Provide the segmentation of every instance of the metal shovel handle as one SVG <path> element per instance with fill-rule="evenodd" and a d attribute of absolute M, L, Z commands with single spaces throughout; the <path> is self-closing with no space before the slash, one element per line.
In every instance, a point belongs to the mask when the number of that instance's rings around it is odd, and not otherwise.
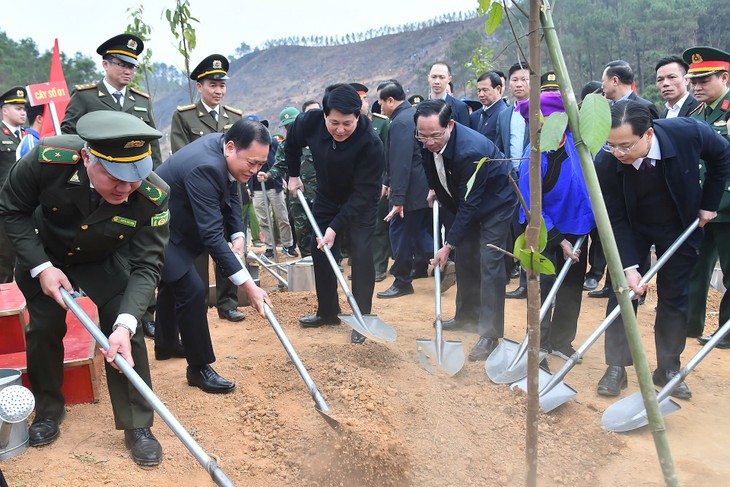
<path fill-rule="evenodd" d="M 435 306 L 435 318 L 436 342 L 437 356 L 441 358 L 441 351 L 443 340 L 442 310 L 441 293 L 441 270 L 438 264 L 434 266 L 433 274 L 434 278 Z M 439 200 L 434 200 L 432 204 L 433 206 L 433 253 L 435 259 L 439 248 L 440 218 Z"/>
<path fill-rule="evenodd" d="M 288 281 L 275 271 L 268 265 L 257 255 L 253 251 L 249 251 L 246 256 L 249 259 L 255 260 L 257 262 L 266 270 L 271 274 L 282 284 L 288 288 Z"/>
<path fill-rule="evenodd" d="M 575 353 L 540 391 L 538 395 L 542 396 L 554 388 L 567 374 L 588 349 L 591 347 L 620 314 L 620 306 L 616 305 L 611 312 L 578 349 Z M 696 218 L 675 241 L 639 281 L 640 286 L 647 284 L 657 273 L 680 247 L 698 227 L 700 220 Z M 633 289 L 629 294 L 632 300 L 635 296 Z"/>
<path fill-rule="evenodd" d="M 114 362 L 155 411 L 164 421 L 209 474 L 216 484 L 223 487 L 235 486 L 216 463 L 190 435 L 182 425 L 142 379 L 128 362 L 123 358 L 121 354 L 117 353 Z M 105 351 L 109 351 L 109 343 L 107 338 L 67 291 L 61 286 L 60 291 L 64 302 L 98 343 Z"/>

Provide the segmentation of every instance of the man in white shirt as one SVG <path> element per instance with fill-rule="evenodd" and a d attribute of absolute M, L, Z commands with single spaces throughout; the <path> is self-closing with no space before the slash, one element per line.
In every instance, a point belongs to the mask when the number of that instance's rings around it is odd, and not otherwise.
<path fill-rule="evenodd" d="M 656 83 L 659 94 L 665 101 L 665 107 L 659 118 L 670 118 L 688 116 L 699 103 L 695 98 L 688 90 L 687 85 L 687 81 L 684 77 L 687 73 L 689 67 L 679 56 L 669 56 L 659 60 L 656 65 Z"/>

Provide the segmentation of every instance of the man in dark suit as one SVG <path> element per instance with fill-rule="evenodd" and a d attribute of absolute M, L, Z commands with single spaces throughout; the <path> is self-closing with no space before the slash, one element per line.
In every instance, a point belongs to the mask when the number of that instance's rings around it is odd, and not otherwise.
<path fill-rule="evenodd" d="M 456 276 L 457 284 L 456 315 L 446 328 L 451 329 L 464 327 L 477 321 L 480 338 L 469 354 L 471 361 L 485 360 L 496 346 L 504 331 L 504 287 L 506 272 L 502 253 L 488 247 L 490 243 L 503 249 L 507 246 L 510 225 L 517 203 L 517 197 L 508 180 L 512 165 L 501 160 L 502 155 L 491 141 L 477 132 L 452 120 L 450 107 L 440 99 L 421 102 L 416 109 L 416 138 L 424 144 L 423 158 L 430 189 L 428 199 L 430 204 L 440 204 L 455 215 L 454 220 L 447 232 L 443 246 L 436 254 L 433 264 L 445 266 L 450 253 L 456 249 Z M 485 156 L 488 160 L 479 165 L 479 161 Z M 466 187 L 473 177 L 472 188 Z"/>
<path fill-rule="evenodd" d="M 428 79 L 430 90 L 429 99 L 443 99 L 451 106 L 452 118 L 463 125 L 469 126 L 469 110 L 466 104 L 452 96 L 448 91 L 449 84 L 452 79 L 450 67 L 445 62 L 437 62 L 432 67 L 428 75 Z"/>
<path fill-rule="evenodd" d="M 0 219 L 17 251 L 16 281 L 26 300 L 31 319 L 26 331 L 27 371 L 36 401 L 36 414 L 29 431 L 30 446 L 40 446 L 54 442 L 60 433 L 59 426 L 65 416 L 64 397 L 62 392 L 66 309 L 58 287 L 73 291 L 72 285 L 82 288 L 99 308 L 100 329 L 110 340 L 106 357 L 106 378 L 117 430 L 124 430 L 125 444 L 135 462 L 141 465 L 158 465 L 162 459 L 162 449 L 150 429 L 153 422 L 153 410 L 145 399 L 112 364 L 117 353 L 121 354 L 147 384 L 151 384 L 143 333 L 137 322 L 147 306 L 158 282 L 169 235 L 168 186 L 152 170 L 150 141 L 158 139 L 162 134 L 130 114 L 100 111 L 86 115 L 78 121 L 78 134 L 44 138 L 37 146 L 13 166 L 0 195 Z"/>
<path fill-rule="evenodd" d="M 660 59 L 657 63 L 655 68 L 656 74 L 656 84 L 660 95 L 665 101 L 665 107 L 659 118 L 665 118 L 684 117 L 689 115 L 700 103 L 688 90 L 687 85 L 687 80 L 685 79 L 689 66 L 683 59 L 677 56 L 671 56 Z"/>
<path fill-rule="evenodd" d="M 158 292 L 155 328 L 155 353 L 167 353 L 176 346 L 178 328 L 188 363 L 186 376 L 189 384 L 210 393 L 225 393 L 234 390 L 235 384 L 221 377 L 210 365 L 215 359 L 208 326 L 206 300 L 208 285 L 203 282 L 195 267 L 195 258 L 207 251 L 226 277 L 245 291 L 253 307 L 263 316 L 263 302 L 268 300 L 267 294 L 256 285 L 235 254 L 243 255 L 244 237 L 241 209 L 236 188 L 237 183 L 245 183 L 258 172 L 267 159 L 271 140 L 270 134 L 265 126 L 253 120 L 240 119 L 225 133 L 208 134 L 185 146 L 170 157 L 157 172 L 171 187 L 170 210 L 170 243 L 167 249 Z"/>
<path fill-rule="evenodd" d="M 414 115 L 416 110 L 406 99 L 405 91 L 400 83 L 395 80 L 390 80 L 378 86 L 378 97 L 383 113 L 391 119 L 388 142 L 386 152 L 389 198 L 392 208 L 385 218 L 385 222 L 390 222 L 390 238 L 394 261 L 391 271 L 395 279 L 390 288 L 377 294 L 379 299 L 393 298 L 413 293 L 413 271 L 422 273 L 427 268 L 432 246 L 428 230 L 431 221 L 427 202 L 428 184 L 422 162 L 421 146 L 414 137 L 415 129 Z"/>
<path fill-rule="evenodd" d="M 701 227 L 715 217 L 730 169 L 730 143 L 705 124 L 686 117 L 654 120 L 647 106 L 634 101 L 626 100 L 615 103 L 611 110 L 612 126 L 605 149 L 596 158 L 596 168 L 629 287 L 638 295 L 642 295 L 646 289 L 638 284 L 642 276 L 638 269 L 647 260 L 652 244 L 656 247 L 657 256 L 661 256 L 680 234 L 699 216 Z M 697 260 L 697 253 L 702 240 L 702 230 L 698 228 L 657 274 L 658 299 L 654 329 L 657 360 L 657 368 L 652 375 L 655 385 L 662 387 L 679 372 L 681 354 L 685 348 L 690 274 Z M 608 368 L 598 384 L 598 394 L 616 397 L 627 384 L 625 367 L 633 364 L 622 322 L 619 317 L 607 330 L 605 338 L 605 355 Z M 699 159 L 707 162 L 706 176 L 703 186 L 687 183 L 699 180 Z M 673 392 L 672 396 L 688 399 L 692 393 L 683 381 Z M 608 311 L 617 305 L 616 295 L 610 292 Z"/>
<path fill-rule="evenodd" d="M 504 110 L 508 108 L 507 103 L 502 99 L 503 87 L 501 79 L 497 73 L 493 71 L 488 71 L 480 76 L 477 81 L 477 93 L 482 107 L 471 114 L 470 119 L 470 127 L 486 136 L 491 142 L 496 142 L 497 134 L 497 116 Z"/>
<path fill-rule="evenodd" d="M 659 118 L 659 114 L 655 104 L 639 96 L 633 91 L 634 73 L 629 63 L 623 60 L 617 60 L 607 63 L 602 76 L 602 88 L 605 96 L 611 105 L 621 100 L 632 100 L 644 105 L 649 109 L 654 119 Z"/>

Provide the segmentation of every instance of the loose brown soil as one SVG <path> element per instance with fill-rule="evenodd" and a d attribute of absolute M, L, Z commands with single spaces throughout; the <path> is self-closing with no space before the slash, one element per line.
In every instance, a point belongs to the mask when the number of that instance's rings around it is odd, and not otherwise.
<path fill-rule="evenodd" d="M 237 389 L 229 395 L 210 395 L 185 384 L 185 360 L 151 361 L 154 390 L 206 452 L 218 461 L 225 474 L 238 486 L 512 486 L 525 484 L 525 397 L 487 379 L 483 363 L 468 362 L 455 377 L 429 375 L 418 363 L 415 339 L 433 339 L 433 280 L 414 280 L 416 294 L 392 300 L 374 299 L 374 312 L 399 332 L 397 342 L 383 345 L 369 340 L 362 346 L 350 345 L 347 325 L 306 330 L 299 327 L 296 318 L 315 311 L 315 293 L 271 292 L 274 312 L 343 429 L 339 434 L 320 417 L 304 384 L 267 321 L 248 309 L 246 321 L 236 324 L 220 320 L 213 309 L 208 314 L 217 357 L 216 371 L 237 383 Z M 50 446 L 34 449 L 0 465 L 11 486 L 213 486 L 210 477 L 165 424 L 158 419 L 153 430 L 161 442 L 166 456 L 159 468 L 136 467 L 123 444 L 123 435 L 114 428 L 107 391 L 103 387 L 100 402 L 69 407 L 60 438 Z M 595 385 L 604 371 L 602 338 L 565 379 L 579 394 L 570 402 L 540 417 L 539 482 L 540 486 L 661 486 L 663 480 L 650 432 L 646 428 L 627 434 L 607 433 L 601 426 L 601 413 L 615 401 L 595 395 Z M 715 350 L 687 380 L 694 394 L 692 401 L 681 401 L 682 410 L 667 418 L 666 427 L 681 485 L 727 485 L 730 469 L 726 456 L 726 439 L 730 431 L 728 370 L 729 351 Z M 584 298 L 576 348 L 604 317 L 606 300 Z M 652 328 L 656 296 L 652 289 L 638 316 L 651 367 L 655 364 Z M 526 300 L 507 300 L 506 336 L 519 340 L 524 332 Z M 719 295 L 711 290 L 707 331 L 716 328 Z M 451 332 L 447 338 L 462 340 L 467 354 L 477 338 L 473 332 Z M 443 295 L 444 317 L 453 316 L 455 287 Z M 685 362 L 701 348 L 690 338 L 684 357 Z M 639 390 L 631 368 L 628 388 L 621 397 Z M 262 287 L 274 290 L 276 284 L 272 276 L 262 274 Z M 555 372 L 564 361 L 550 355 L 549 364 Z M 390 279 L 376 285 L 376 292 L 390 286 Z M 343 310 L 349 309 L 343 296 Z"/>

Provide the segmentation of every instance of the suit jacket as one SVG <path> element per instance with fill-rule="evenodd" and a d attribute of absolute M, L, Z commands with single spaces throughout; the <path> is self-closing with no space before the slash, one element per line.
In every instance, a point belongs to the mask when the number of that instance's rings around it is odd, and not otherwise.
<path fill-rule="evenodd" d="M 680 118 L 654 120 L 654 129 L 661 148 L 662 159 L 656 164 L 662 164 L 666 183 L 684 228 L 696 219 L 699 209 L 717 211 L 730 170 L 730 143 L 705 124 L 684 117 Z M 609 153 L 603 151 L 597 156 L 595 165 L 624 268 L 640 264 L 633 237 L 633 230 L 638 223 L 635 177 L 626 174 L 637 169 L 629 165 L 624 165 Z M 701 158 L 708 162 L 704 185 L 691 183 L 700 179 L 698 162 Z M 702 232 L 699 228 L 688 240 L 689 244 L 698 249 L 702 239 Z"/>
<path fill-rule="evenodd" d="M 242 118 L 242 111 L 223 105 L 220 106 L 219 113 L 217 122 L 207 111 L 200 100 L 197 103 L 183 106 L 179 106 L 172 116 L 170 135 L 171 151 L 174 153 L 191 142 L 207 134 L 219 132 L 224 133 L 237 121 Z"/>
<path fill-rule="evenodd" d="M 207 251 L 226 276 L 230 276 L 243 269 L 241 264 L 227 244 L 232 234 L 243 231 L 242 215 L 235 184 L 231 181 L 223 151 L 225 135 L 216 133 L 203 136 L 174 153 L 156 172 L 170 185 L 171 194 L 170 203 L 171 218 L 170 223 L 170 241 L 166 254 L 165 265 L 162 270 L 162 280 L 169 282 L 177 281 L 189 269 L 196 257 Z"/>
<path fill-rule="evenodd" d="M 496 140 L 495 144 L 499 150 L 503 153 L 506 159 L 522 157 L 522 151 L 518 154 L 511 154 L 510 145 L 511 123 L 511 116 L 514 111 L 515 105 L 509 105 L 507 109 L 503 110 L 497 115 L 496 136 Z M 523 142 L 523 150 L 529 143 L 529 131 L 526 126 Z"/>
<path fill-rule="evenodd" d="M 168 186 L 153 172 L 123 204 L 111 205 L 102 200 L 100 205 L 92 207 L 89 179 L 80 154 L 84 141 L 74 134 L 45 138 L 13 167 L 8 176 L 8 182 L 0 193 L 0 217 L 17 252 L 19 272 L 25 273 L 48 260 L 84 289 L 93 289 L 94 298 L 100 305 L 124 291 L 119 313 L 128 313 L 139 319 L 145 311 L 158 283 L 169 233 Z M 121 273 L 128 275 L 128 281 L 119 277 Z M 123 250 L 124 258 L 113 255 Z"/>
<path fill-rule="evenodd" d="M 487 138 L 496 143 L 497 135 L 497 116 L 510 106 L 501 98 L 486 110 L 482 109 L 474 111 L 470 117 L 470 127 L 486 136 Z"/>
<path fill-rule="evenodd" d="M 448 94 L 447 93 L 445 100 L 450 106 L 452 110 L 452 119 L 459 123 L 468 127 L 469 125 L 469 108 L 463 101 L 459 100 Z"/>
<path fill-rule="evenodd" d="M 493 143 L 479 133 L 456 122 L 449 140 L 442 154 L 446 173 L 448 191 L 441 185 L 436 170 L 433 153 L 423 147 L 423 159 L 430 188 L 435 190 L 439 202 L 456 215 L 454 221 L 446 237 L 447 242 L 458 246 L 470 227 L 492 213 L 504 209 L 513 208 L 517 203 L 517 197 L 508 180 L 512 167 L 511 162 L 498 160 L 504 157 Z M 478 170 L 471 189 L 467 196 L 467 184 L 474 174 L 478 163 L 484 157 L 497 160 L 493 162 L 485 161 Z"/>
<path fill-rule="evenodd" d="M 391 191 L 390 202 L 394 205 L 403 205 L 406 212 L 425 208 L 428 206 L 427 199 L 429 189 L 422 161 L 421 145 L 414 137 L 416 126 L 414 119 L 416 109 L 406 101 L 397 107 L 393 112 L 389 132 L 389 141 L 386 147 L 386 159 L 388 166 L 388 185 Z"/>
<path fill-rule="evenodd" d="M 76 85 L 71 95 L 61 127 L 62 134 L 76 134 L 76 125 L 79 119 L 87 113 L 100 110 L 123 111 L 139 118 L 152 128 L 156 128 L 151 105 L 149 95 L 128 86 L 125 94 L 124 107 L 120 106 L 111 95 L 102 81 L 98 83 L 92 83 L 84 85 Z M 151 142 L 153 165 L 155 169 L 162 163 L 159 141 L 155 140 Z"/>
<path fill-rule="evenodd" d="M 639 96 L 634 92 L 632 91 L 628 97 L 628 99 L 638 102 L 644 105 L 648 108 L 652 115 L 652 119 L 659 119 L 659 113 L 654 103 Z"/>
<path fill-rule="evenodd" d="M 686 117 L 698 107 L 700 103 L 690 92 L 685 100 L 679 111 L 678 117 Z M 660 118 L 666 118 L 669 110 L 665 107 L 660 116 Z"/>

